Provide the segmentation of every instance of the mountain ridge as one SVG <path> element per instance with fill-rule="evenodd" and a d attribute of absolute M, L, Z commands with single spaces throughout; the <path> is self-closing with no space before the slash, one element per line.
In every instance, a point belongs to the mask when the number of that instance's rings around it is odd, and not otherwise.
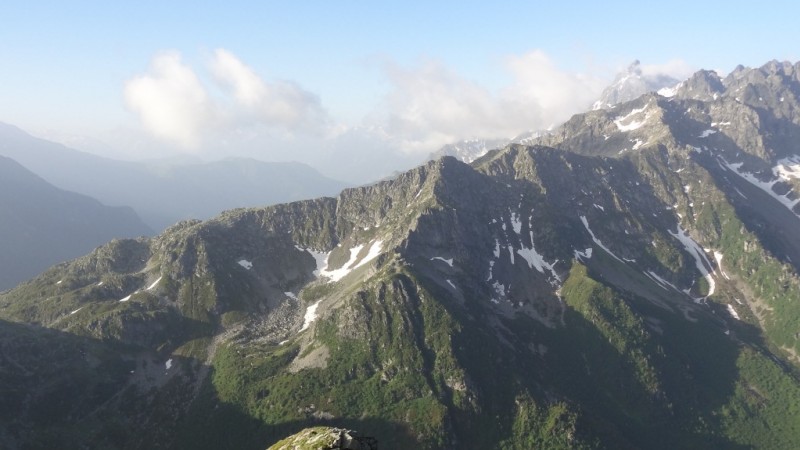
<path fill-rule="evenodd" d="M 227 211 L 209 221 L 182 221 L 155 238 L 115 241 L 78 260 L 59 265 L 0 297 L 0 318 L 7 323 L 24 323 L 75 335 L 106 345 L 123 345 L 137 373 L 158 367 L 146 384 L 135 374 L 120 376 L 97 402 L 113 426 L 100 427 L 83 437 L 70 435 L 70 416 L 57 414 L 46 431 L 71 443 L 107 442 L 117 431 L 140 447 L 263 448 L 311 425 L 334 425 L 377 437 L 383 448 L 784 448 L 796 443 L 800 398 L 798 319 L 800 315 L 800 276 L 794 258 L 798 234 L 793 175 L 795 106 L 799 96 L 794 65 L 766 65 L 756 73 L 738 73 L 719 95 L 694 98 L 705 77 L 669 98 L 652 93 L 610 109 L 581 113 L 532 145 L 511 144 L 466 164 L 446 156 L 376 184 L 343 190 L 337 197 Z M 38 426 L 28 408 L 16 418 L 17 431 L 0 434 L 8 442 L 36 442 Z M 135 410 L 173 419 L 156 426 Z"/>
<path fill-rule="evenodd" d="M 23 167 L 12 159 L 0 156 L 0 248 L 0 290 L 9 289 L 18 283 L 34 276 L 56 263 L 76 257 L 115 237 L 123 238 L 151 234 L 152 230 L 143 223 L 131 208 L 109 207 L 90 197 L 58 189 Z"/>
<path fill-rule="evenodd" d="M 139 162 L 114 160 L 72 149 L 65 146 L 31 136 L 13 125 L 0 124 L 0 153 L 15 159 L 56 186 L 89 195 L 109 204 L 132 206 L 152 228 L 162 230 L 179 220 L 197 218 L 206 219 L 225 210 L 237 207 L 265 205 L 334 193 L 343 188 L 345 184 L 325 177 L 308 165 L 290 162 L 270 163 L 244 158 L 231 158 L 213 162 L 174 162 L 151 161 Z"/>

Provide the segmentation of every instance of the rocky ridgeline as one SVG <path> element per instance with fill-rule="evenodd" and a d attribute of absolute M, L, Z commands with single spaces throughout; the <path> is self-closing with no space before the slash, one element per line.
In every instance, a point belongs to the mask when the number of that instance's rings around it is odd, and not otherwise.
<path fill-rule="evenodd" d="M 112 384 L 95 379 L 96 391 L 77 409 L 48 416 L 50 435 L 80 445 L 112 441 L 117 434 L 143 445 L 186 447 L 261 448 L 298 429 L 335 421 L 381 439 L 382 448 L 590 448 L 594 446 L 647 448 L 759 446 L 778 448 L 798 439 L 789 425 L 800 419 L 791 406 L 800 401 L 800 387 L 795 378 L 800 350 L 796 319 L 800 314 L 800 236 L 794 191 L 798 92 L 795 65 L 772 64 L 719 79 L 712 72 L 700 72 L 668 96 L 651 93 L 615 106 L 578 115 L 531 146 L 514 144 L 489 152 L 469 164 L 447 156 L 383 182 L 343 191 L 339 196 L 261 208 L 230 210 L 211 220 L 180 222 L 156 238 L 114 241 L 84 257 L 56 267 L 0 297 L 0 317 L 73 335 L 76 355 L 89 339 L 95 358 L 108 358 L 96 346 L 114 348 L 124 356 Z M 85 437 L 71 432 L 92 407 L 115 424 Z M 23 411 L 9 443 L 26 442 L 45 426 Z M 335 446 L 336 432 L 316 428 L 301 433 L 305 441 Z M 131 413 L 131 403 L 153 413 L 160 421 Z M 23 368 L 13 376 L 24 376 L 28 359 L 12 358 Z M 35 410 L 45 396 L 25 403 Z M 213 438 L 231 436 L 224 444 Z"/>

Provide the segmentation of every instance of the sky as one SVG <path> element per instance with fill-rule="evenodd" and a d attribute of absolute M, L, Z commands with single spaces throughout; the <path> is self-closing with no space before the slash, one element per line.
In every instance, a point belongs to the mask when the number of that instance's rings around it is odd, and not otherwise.
<path fill-rule="evenodd" d="M 648 70 L 684 78 L 697 69 L 711 69 L 726 73 L 739 64 L 756 68 L 772 59 L 798 61 L 800 53 L 795 37 L 800 6 L 789 1 L 749 3 L 732 1 L 608 2 L 422 2 L 200 1 L 136 2 L 7 0 L 0 14 L 0 122 L 11 123 L 33 134 L 106 156 L 125 159 L 189 157 L 207 160 L 239 156 L 271 161 L 294 160 L 309 163 L 325 174 L 347 181 L 363 181 L 415 164 L 446 143 L 475 138 L 509 138 L 522 132 L 551 127 L 588 108 L 619 71 L 638 58 Z"/>

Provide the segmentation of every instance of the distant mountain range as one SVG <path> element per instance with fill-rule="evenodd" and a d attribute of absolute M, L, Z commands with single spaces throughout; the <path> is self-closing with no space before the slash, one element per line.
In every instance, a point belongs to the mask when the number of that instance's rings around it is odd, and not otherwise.
<path fill-rule="evenodd" d="M 355 440 L 348 430 L 378 440 L 381 449 L 760 449 L 792 449 L 800 442 L 800 83 L 800 64 L 773 61 L 759 68 L 738 68 L 725 77 L 701 70 L 664 95 L 653 91 L 607 108 L 586 111 L 529 142 L 491 150 L 468 164 L 448 155 L 373 185 L 344 189 L 339 195 L 270 206 L 230 210 L 206 221 L 183 221 L 152 238 L 115 240 L 78 259 L 55 266 L 0 297 L 0 446 L 11 448 L 134 448 L 261 449 Z"/>
<path fill-rule="evenodd" d="M 12 158 L 57 187 L 91 196 L 108 205 L 132 207 L 150 227 L 158 231 L 180 220 L 195 218 L 205 219 L 231 208 L 265 205 L 326 195 L 334 195 L 347 185 L 325 177 L 307 165 L 296 163 L 271 163 L 248 159 L 231 159 L 206 163 L 175 161 L 134 162 L 109 159 L 76 150 L 32 136 L 14 126 L 0 123 L 0 154 Z"/>
<path fill-rule="evenodd" d="M 54 264 L 75 258 L 114 238 L 128 238 L 152 234 L 153 230 L 144 224 L 130 207 L 108 207 L 89 197 L 56 188 L 11 159 L 0 156 L 0 291 L 8 289 L 25 280 L 33 277 Z"/>

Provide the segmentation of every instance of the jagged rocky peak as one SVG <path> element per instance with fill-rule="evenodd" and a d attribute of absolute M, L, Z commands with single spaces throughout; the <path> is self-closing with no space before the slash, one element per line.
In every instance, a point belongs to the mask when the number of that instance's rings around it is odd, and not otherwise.
<path fill-rule="evenodd" d="M 680 84 L 676 92 L 676 97 L 686 99 L 690 99 L 708 101 L 712 101 L 718 98 L 726 90 L 719 76 L 715 71 L 707 70 L 700 70 L 694 74 L 688 79 Z"/>
<path fill-rule="evenodd" d="M 646 93 L 673 87 L 680 81 L 666 74 L 649 74 L 644 72 L 639 61 L 636 60 L 630 64 L 626 70 L 619 74 L 611 85 L 605 88 L 600 97 L 593 105 L 593 110 L 612 108 L 617 105 L 634 99 Z"/>

